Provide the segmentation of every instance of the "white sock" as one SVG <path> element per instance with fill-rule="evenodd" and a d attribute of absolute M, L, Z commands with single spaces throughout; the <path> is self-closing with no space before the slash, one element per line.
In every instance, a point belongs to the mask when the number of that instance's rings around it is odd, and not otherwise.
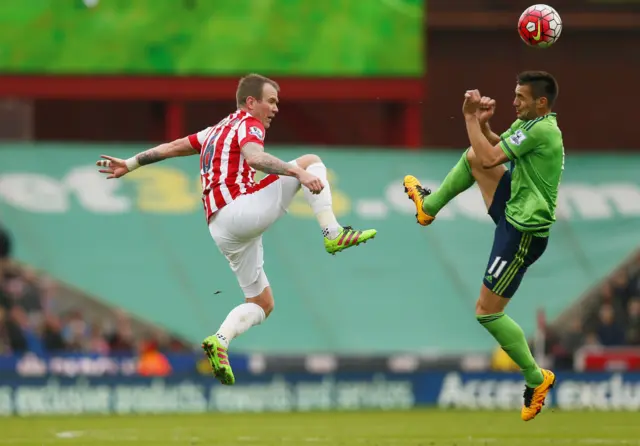
<path fill-rule="evenodd" d="M 341 230 L 341 226 L 338 223 L 332 209 L 332 197 L 330 187 L 327 178 L 326 166 L 321 162 L 309 165 L 306 170 L 310 173 L 316 176 L 322 180 L 324 187 L 320 194 L 312 194 L 310 190 L 303 187 L 303 192 L 306 200 L 312 209 L 322 230 L 323 236 L 332 239 L 338 236 Z"/>
<path fill-rule="evenodd" d="M 228 348 L 231 340 L 245 332 L 254 325 L 258 325 L 264 321 L 266 316 L 264 310 L 257 304 L 251 302 L 249 303 L 244 303 L 234 308 L 228 315 L 216 333 L 217 337 L 225 348 Z"/>

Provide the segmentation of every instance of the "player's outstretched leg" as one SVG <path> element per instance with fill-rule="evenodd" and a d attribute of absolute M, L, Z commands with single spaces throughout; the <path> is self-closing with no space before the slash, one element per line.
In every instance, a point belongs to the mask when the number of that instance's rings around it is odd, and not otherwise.
<path fill-rule="evenodd" d="M 525 422 L 533 419 L 542 409 L 546 396 L 555 383 L 555 375 L 551 371 L 539 368 L 530 350 L 524 334 L 520 326 L 506 314 L 501 312 L 493 314 L 477 316 L 479 323 L 485 327 L 509 356 L 520 368 L 525 380 L 524 402 L 521 412 L 521 417 Z"/>
<path fill-rule="evenodd" d="M 422 186 L 416 177 L 409 175 L 405 176 L 403 184 L 406 192 L 410 200 L 414 202 L 416 206 L 416 218 L 419 224 L 426 226 L 432 223 L 439 211 L 450 201 L 456 196 L 471 187 L 475 182 L 469 162 L 467 149 L 458 162 L 450 171 L 439 188 L 434 192 L 424 188 Z"/>
<path fill-rule="evenodd" d="M 555 375 L 551 371 L 540 368 L 536 362 L 530 350 L 524 333 L 520 326 L 504 312 L 507 299 L 497 295 L 483 285 L 481 293 L 476 310 L 476 316 L 478 321 L 494 338 L 508 355 L 519 367 L 525 379 L 524 403 L 521 412 L 521 417 L 525 422 L 533 419 L 542 409 L 547 395 L 555 383 Z"/>
<path fill-rule="evenodd" d="M 303 192 L 306 200 L 312 209 L 322 230 L 325 248 L 328 253 L 335 254 L 343 250 L 366 242 L 370 239 L 373 239 L 377 233 L 376 229 L 360 230 L 353 229 L 351 226 L 342 226 L 338 223 L 333 211 L 332 204 L 332 198 L 330 186 L 327 180 L 327 172 L 326 167 L 317 155 L 309 154 L 299 158 L 297 161 L 298 165 L 322 180 L 325 187 L 320 194 L 312 194 L 307 188 L 303 188 Z"/>

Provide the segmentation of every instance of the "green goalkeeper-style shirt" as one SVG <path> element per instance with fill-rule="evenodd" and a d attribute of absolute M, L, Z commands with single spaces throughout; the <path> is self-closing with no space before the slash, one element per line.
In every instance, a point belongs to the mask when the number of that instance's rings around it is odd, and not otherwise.
<path fill-rule="evenodd" d="M 559 186 L 564 168 L 564 150 L 562 134 L 557 124 L 556 113 L 550 113 L 533 120 L 516 120 L 507 131 L 502 134 L 500 146 L 511 162 L 511 196 L 506 205 L 505 215 L 508 222 L 520 231 L 532 233 L 537 236 L 548 236 L 550 228 L 556 219 L 555 213 Z"/>

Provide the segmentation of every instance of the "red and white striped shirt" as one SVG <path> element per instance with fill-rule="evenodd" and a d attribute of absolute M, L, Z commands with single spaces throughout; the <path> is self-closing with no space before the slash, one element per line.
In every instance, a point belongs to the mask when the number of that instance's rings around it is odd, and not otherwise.
<path fill-rule="evenodd" d="M 267 186 L 277 180 L 278 175 L 268 175 L 258 183 L 254 183 L 255 170 L 248 165 L 241 152 L 241 148 L 248 142 L 253 142 L 263 146 L 266 132 L 262 123 L 247 112 L 242 110 L 237 110 L 214 126 L 205 129 L 188 137 L 192 147 L 200 152 L 201 181 L 202 185 L 202 198 L 207 222 L 214 213 L 230 203 L 240 195 L 253 193 Z"/>

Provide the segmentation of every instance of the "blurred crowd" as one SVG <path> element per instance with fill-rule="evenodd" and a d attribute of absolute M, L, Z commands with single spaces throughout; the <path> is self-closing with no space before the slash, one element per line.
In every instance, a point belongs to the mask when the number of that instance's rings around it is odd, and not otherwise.
<path fill-rule="evenodd" d="M 640 348 L 640 251 L 632 262 L 626 267 L 619 270 L 608 278 L 601 286 L 597 294 L 596 304 L 588 307 L 586 311 L 578 312 L 567 329 L 562 333 L 556 334 L 550 333 L 548 340 L 548 349 L 557 362 L 571 365 L 573 354 L 580 348 L 586 346 L 603 346 L 607 347 L 624 346 L 635 346 Z"/>
<path fill-rule="evenodd" d="M 179 341 L 161 333 L 136 338 L 133 334 L 131 319 L 124 312 L 115 311 L 91 320 L 81 308 L 69 308 L 60 286 L 48 276 L 40 274 L 30 268 L 22 266 L 11 259 L 12 241 L 11 235 L 7 229 L 0 226 L 0 356 L 30 352 L 40 355 L 65 352 L 106 354 L 115 353 L 132 354 L 144 352 L 152 348 L 167 352 L 183 351 L 187 348 Z"/>

